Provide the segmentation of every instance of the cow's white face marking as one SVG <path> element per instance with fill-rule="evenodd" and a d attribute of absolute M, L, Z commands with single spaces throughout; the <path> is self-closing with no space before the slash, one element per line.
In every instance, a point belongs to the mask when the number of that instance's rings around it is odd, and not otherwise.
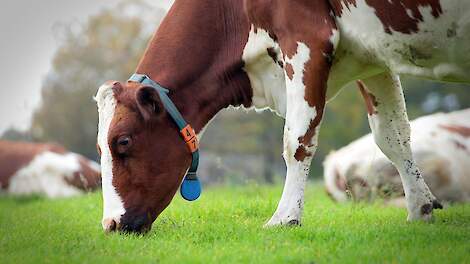
<path fill-rule="evenodd" d="M 109 144 L 108 143 L 108 134 L 110 126 L 114 116 L 115 109 L 117 104 L 112 87 L 108 84 L 104 84 L 99 89 L 95 98 L 97 102 L 99 115 L 98 134 L 97 140 L 101 150 L 102 187 L 103 199 L 103 228 L 106 228 L 106 219 L 112 219 L 117 223 L 119 223 L 120 218 L 125 212 L 123 202 L 112 183 L 113 181 L 113 161 Z"/>
<path fill-rule="evenodd" d="M 72 180 L 75 172 L 79 171 L 81 168 L 77 155 L 72 153 L 66 154 L 59 154 L 51 152 L 43 152 L 35 157 L 29 164 L 19 170 L 13 175 L 9 184 L 7 192 L 13 194 L 23 195 L 34 194 L 45 194 L 48 198 L 68 197 L 84 193 L 79 189 L 69 184 L 66 180 L 68 179 Z"/>
<path fill-rule="evenodd" d="M 244 69 L 248 76 L 253 90 L 253 97 L 252 101 L 255 108 L 260 109 L 269 109 L 274 111 L 280 116 L 285 117 L 286 110 L 285 87 L 283 68 L 270 57 L 267 50 L 271 49 L 278 54 L 278 61 L 282 61 L 279 45 L 271 38 L 266 30 L 259 28 L 255 31 L 254 26 L 252 26 L 249 35 L 248 41 L 244 49 L 242 58 L 245 63 Z"/>

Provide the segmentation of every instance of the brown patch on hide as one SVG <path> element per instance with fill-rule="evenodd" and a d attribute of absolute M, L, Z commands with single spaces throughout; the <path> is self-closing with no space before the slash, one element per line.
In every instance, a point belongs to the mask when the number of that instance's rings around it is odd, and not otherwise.
<path fill-rule="evenodd" d="M 298 161 L 305 161 L 303 160 L 307 157 L 309 157 L 313 154 L 312 153 L 306 150 L 304 146 L 303 147 L 302 145 L 298 147 L 294 155 L 294 158 Z"/>
<path fill-rule="evenodd" d="M 443 12 L 439 0 L 396 0 L 387 1 L 379 0 L 366 0 L 367 4 L 375 9 L 375 13 L 382 23 L 384 27 L 385 32 L 392 35 L 392 30 L 406 34 L 411 34 L 419 31 L 418 24 L 424 20 L 419 7 L 431 7 L 431 13 L 434 18 L 438 18 Z M 411 15 L 408 13 L 411 12 Z"/>
<path fill-rule="evenodd" d="M 341 17 L 343 12 L 343 8 L 345 7 L 349 10 L 350 10 L 350 5 L 356 7 L 356 0 L 331 0 L 329 1 L 330 3 L 333 11 L 336 17 Z M 343 6 L 344 4 L 344 7 Z"/>
<path fill-rule="evenodd" d="M 392 34 L 392 30 L 406 34 L 418 33 L 418 24 L 424 20 L 423 15 L 419 8 L 422 7 L 431 7 L 431 14 L 434 18 L 438 18 L 443 12 L 441 5 L 439 0 L 365 0 L 366 4 L 375 9 L 375 14 L 381 22 L 386 33 Z M 350 9 L 350 6 L 356 6 L 356 0 L 330 0 L 334 12 L 336 16 L 341 17 L 343 13 L 343 7 Z"/>
<path fill-rule="evenodd" d="M 459 125 L 448 125 L 441 124 L 439 127 L 449 132 L 457 134 L 465 138 L 466 138 L 470 137 L 470 127 L 463 126 Z"/>
<path fill-rule="evenodd" d="M 293 78 L 294 72 L 292 64 L 288 63 L 285 63 L 285 71 L 287 76 L 291 81 Z"/>
<path fill-rule="evenodd" d="M 279 43 L 285 60 L 290 59 L 297 53 L 298 43 L 303 43 L 309 48 L 310 54 L 310 60 L 305 63 L 303 70 L 303 82 L 305 85 L 305 99 L 309 106 L 316 109 L 316 115 L 310 122 L 307 132 L 298 139 L 300 144 L 306 148 L 312 146 L 312 139 L 315 134 L 315 130 L 322 118 L 325 103 L 326 87 L 334 51 L 333 44 L 329 41 L 336 26 L 334 19 L 330 12 L 330 7 L 327 1 L 312 1 L 308 0 L 292 1 L 275 1 L 253 0 L 245 3 L 248 16 L 255 26 L 264 29 L 277 38 Z M 285 67 L 288 78 L 292 80 L 293 74 L 292 65 L 286 64 Z"/>
<path fill-rule="evenodd" d="M 377 114 L 377 112 L 376 108 L 378 105 L 378 103 L 375 96 L 367 90 L 367 88 L 363 82 L 359 80 L 356 82 L 363 97 L 366 104 L 367 111 L 369 115 Z"/>
<path fill-rule="evenodd" d="M 77 157 L 80 167 L 78 171 L 74 172 L 72 179 L 65 177 L 66 182 L 74 186 L 79 189 L 87 191 L 91 191 L 99 187 L 101 183 L 101 172 L 96 170 L 90 165 L 90 161 L 83 157 Z"/>

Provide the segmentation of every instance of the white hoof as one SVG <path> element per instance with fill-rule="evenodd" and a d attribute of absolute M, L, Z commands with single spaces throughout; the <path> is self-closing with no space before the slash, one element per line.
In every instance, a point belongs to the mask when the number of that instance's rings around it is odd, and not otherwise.
<path fill-rule="evenodd" d="M 264 226 L 265 228 L 277 226 L 301 226 L 300 217 L 292 215 L 288 215 L 284 217 L 279 216 L 278 212 L 277 214 L 276 212 L 271 218 Z"/>

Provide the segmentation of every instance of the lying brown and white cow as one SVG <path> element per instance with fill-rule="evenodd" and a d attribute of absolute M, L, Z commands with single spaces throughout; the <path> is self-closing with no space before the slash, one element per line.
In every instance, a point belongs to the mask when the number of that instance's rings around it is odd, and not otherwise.
<path fill-rule="evenodd" d="M 439 113 L 419 118 L 411 122 L 411 146 L 413 150 L 413 155 L 422 172 L 425 181 L 439 200 L 449 202 L 470 202 L 470 109 L 445 114 Z M 356 201 L 363 200 L 369 201 L 378 198 L 384 198 L 391 201 L 395 201 L 404 195 L 399 173 L 393 165 L 373 142 L 372 134 L 368 134 L 327 156 L 324 162 L 324 177 L 326 189 L 332 198 L 338 201 L 345 201 L 351 198 Z"/>
<path fill-rule="evenodd" d="M 21 142 L 12 142 L 0 140 L 0 192 L 16 195 L 29 195 L 33 194 L 44 195 L 51 198 L 74 196 L 98 187 L 101 181 L 100 172 L 100 166 L 96 163 L 80 155 L 66 151 L 63 147 L 52 144 L 45 144 Z"/>
<path fill-rule="evenodd" d="M 103 226 L 105 230 L 141 231 L 148 230 L 155 219 L 169 204 L 189 168 L 193 173 L 194 149 L 189 151 L 174 120 L 164 102 L 162 93 L 167 94 L 186 121 L 199 137 L 204 129 L 220 110 L 231 105 L 262 109 L 270 108 L 285 119 L 284 140 L 284 157 L 287 167 L 285 187 L 276 211 L 266 225 L 300 224 L 304 200 L 304 191 L 311 161 L 317 146 L 317 138 L 326 102 L 334 97 L 342 87 L 354 80 L 362 79 L 369 89 L 364 91 L 369 110 L 369 120 L 376 142 L 388 158 L 393 161 L 401 175 L 406 196 L 409 220 L 431 220 L 433 209 L 441 207 L 424 181 L 411 153 L 409 137 L 410 131 L 399 75 L 408 75 L 437 80 L 470 83 L 470 1 L 464 0 L 241 0 L 176 0 L 149 44 L 136 70 L 147 77 L 126 82 L 109 81 L 100 87 L 96 96 L 99 115 L 98 145 L 102 152 L 101 158 L 103 181 Z"/>

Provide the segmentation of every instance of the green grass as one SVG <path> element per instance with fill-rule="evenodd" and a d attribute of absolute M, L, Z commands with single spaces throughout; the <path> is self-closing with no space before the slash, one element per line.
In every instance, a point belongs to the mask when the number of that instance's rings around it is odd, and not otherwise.
<path fill-rule="evenodd" d="M 156 222 L 151 232 L 144 236 L 111 234 L 106 236 L 101 229 L 101 195 L 97 193 L 78 198 L 57 200 L 53 201 L 35 197 L 23 199 L 0 197 L 0 263 L 113 263 L 117 261 L 132 263 L 314 263 L 470 263 L 470 206 L 458 205 L 435 213 L 435 223 L 407 223 L 405 209 L 385 207 L 380 205 L 348 204 L 337 205 L 328 199 L 319 185 L 311 186 L 307 189 L 303 227 L 263 229 L 262 225 L 271 215 L 276 206 L 282 190 L 280 186 L 221 187 L 205 190 L 201 199 L 193 203 L 185 202 L 178 196 Z"/>

